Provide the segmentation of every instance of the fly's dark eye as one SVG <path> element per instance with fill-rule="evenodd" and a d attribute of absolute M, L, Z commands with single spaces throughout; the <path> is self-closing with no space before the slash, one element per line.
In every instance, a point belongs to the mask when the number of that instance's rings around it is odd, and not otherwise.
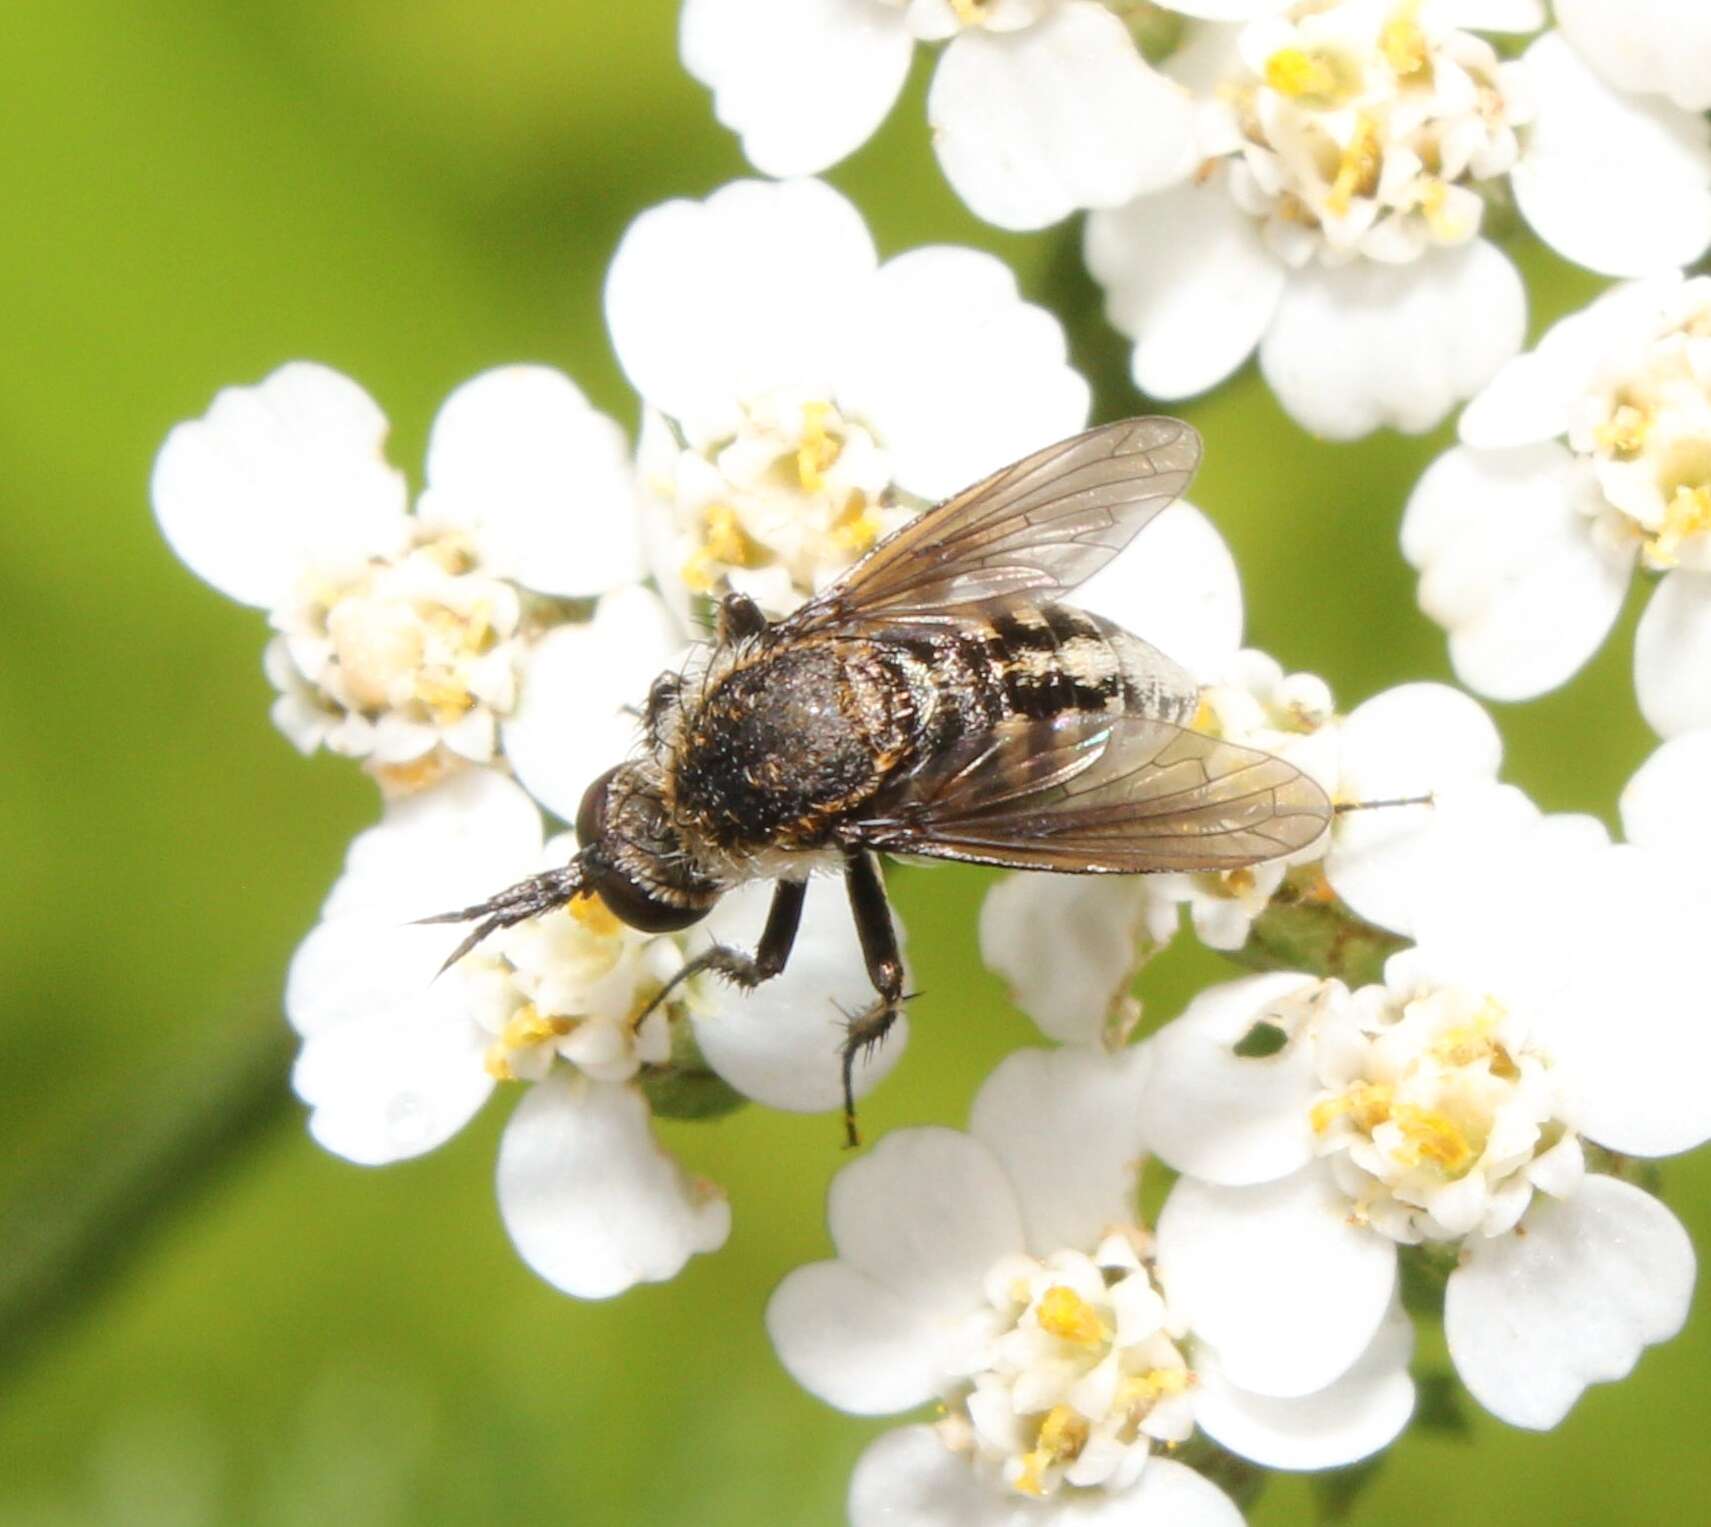
<path fill-rule="evenodd" d="M 585 848 L 599 840 L 604 834 L 607 815 L 607 799 L 608 787 L 613 777 L 619 770 L 615 767 L 602 774 L 587 788 L 579 807 L 575 823 L 575 831 L 579 844 Z"/>
<path fill-rule="evenodd" d="M 612 914 L 631 927 L 646 933 L 674 932 L 689 927 L 705 916 L 710 906 L 682 907 L 657 899 L 611 864 L 595 861 L 589 865 L 590 883 Z"/>

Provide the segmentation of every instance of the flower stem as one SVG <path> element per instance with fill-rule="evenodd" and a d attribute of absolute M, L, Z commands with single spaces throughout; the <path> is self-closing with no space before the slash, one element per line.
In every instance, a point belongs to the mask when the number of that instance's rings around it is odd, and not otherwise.
<path fill-rule="evenodd" d="M 290 1112 L 289 1065 L 294 1039 L 275 1009 L 269 1006 L 230 1026 L 217 1042 L 200 1036 L 194 1051 L 126 1090 L 123 1104 L 103 1120 L 79 1130 L 80 1144 L 42 1153 L 41 1165 L 0 1208 L 0 1373 L 17 1364 L 55 1328 L 98 1296 L 126 1270 L 161 1229 Z"/>
<path fill-rule="evenodd" d="M 1287 878 L 1263 913 L 1254 921 L 1247 944 L 1230 955 L 1236 962 L 1254 970 L 1294 970 L 1343 981 L 1350 989 L 1382 980 L 1383 963 L 1409 941 L 1361 919 L 1331 893 L 1316 865 Z"/>

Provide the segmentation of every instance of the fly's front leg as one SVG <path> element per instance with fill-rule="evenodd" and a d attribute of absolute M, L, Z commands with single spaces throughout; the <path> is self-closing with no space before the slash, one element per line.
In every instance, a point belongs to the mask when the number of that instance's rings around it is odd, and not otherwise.
<path fill-rule="evenodd" d="M 852 849 L 845 854 L 846 886 L 868 973 L 878 995 L 877 1003 L 851 1019 L 841 1051 L 847 1145 L 852 1148 L 859 1144 L 853 1092 L 853 1072 L 856 1059 L 877 1047 L 896 1021 L 903 1001 L 904 970 L 883 884 L 875 859 L 866 850 Z"/>
<path fill-rule="evenodd" d="M 637 1028 L 682 984 L 704 971 L 714 971 L 746 991 L 781 973 L 789 959 L 799 927 L 807 886 L 806 881 L 780 880 L 776 885 L 765 926 L 753 956 L 728 946 L 716 944 L 684 963 L 634 1020 Z"/>

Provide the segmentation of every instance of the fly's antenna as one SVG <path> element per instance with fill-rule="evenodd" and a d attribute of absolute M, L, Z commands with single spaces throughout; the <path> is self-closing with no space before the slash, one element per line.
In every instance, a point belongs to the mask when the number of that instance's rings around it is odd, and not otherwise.
<path fill-rule="evenodd" d="M 1333 808 L 1335 814 L 1340 815 L 1352 811 L 1434 804 L 1434 795 L 1428 794 L 1411 797 L 1336 803 Z"/>
<path fill-rule="evenodd" d="M 586 889 L 586 874 L 579 856 L 562 868 L 550 870 L 513 885 L 484 902 L 457 910 L 416 919 L 416 924 L 478 923 L 441 965 L 441 974 L 494 932 L 564 905 Z"/>

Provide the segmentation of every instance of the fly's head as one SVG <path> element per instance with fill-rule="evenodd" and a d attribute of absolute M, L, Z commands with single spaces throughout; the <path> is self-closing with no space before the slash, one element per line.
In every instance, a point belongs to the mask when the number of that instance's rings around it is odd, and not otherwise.
<path fill-rule="evenodd" d="M 605 772 L 588 787 L 578 812 L 575 830 L 581 847 L 578 858 L 587 888 L 596 892 L 611 912 L 627 925 L 649 933 L 676 931 L 701 920 L 726 888 L 700 872 L 663 802 L 655 774 L 645 765 L 631 762 Z"/>

